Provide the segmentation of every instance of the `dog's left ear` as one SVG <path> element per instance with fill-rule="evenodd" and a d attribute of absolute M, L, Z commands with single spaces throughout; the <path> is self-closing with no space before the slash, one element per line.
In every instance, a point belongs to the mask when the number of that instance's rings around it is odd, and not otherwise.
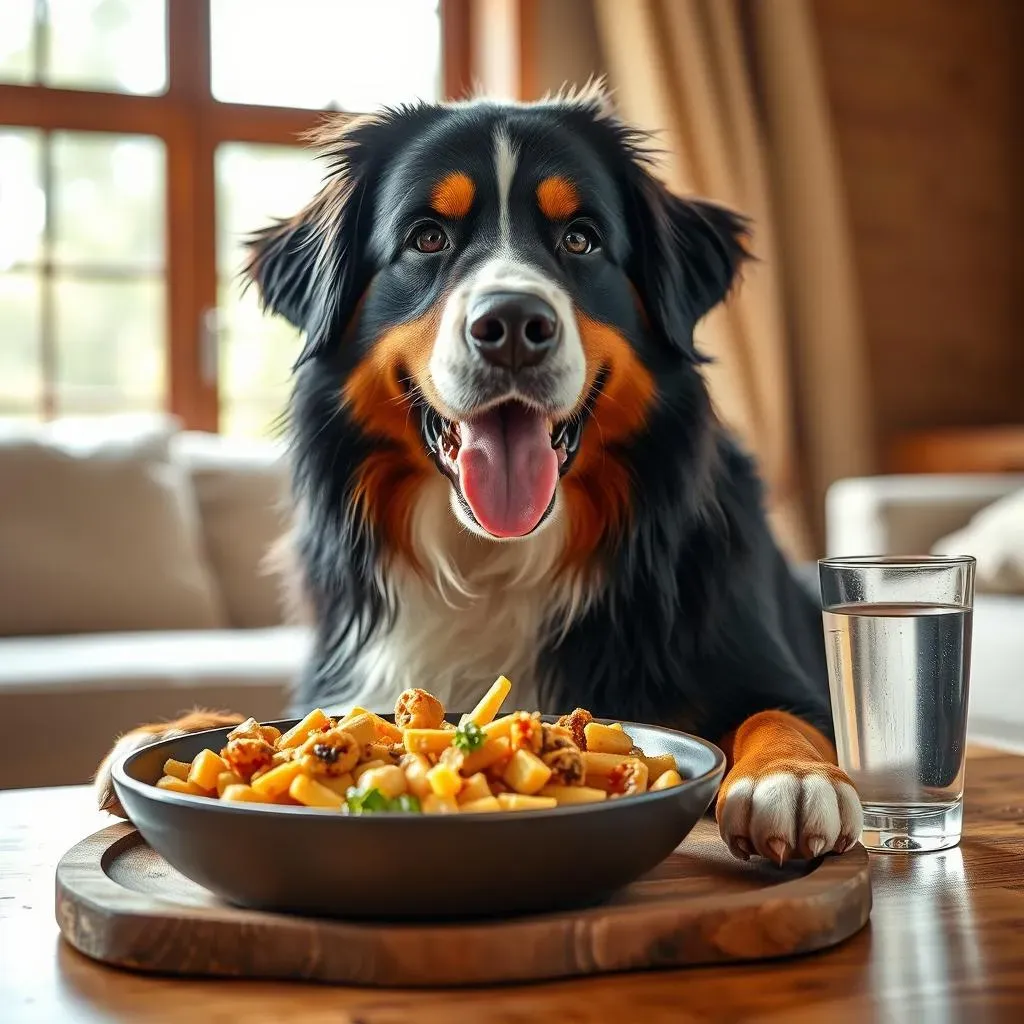
<path fill-rule="evenodd" d="M 699 320 L 726 297 L 743 262 L 748 258 L 749 225 L 746 219 L 723 207 L 704 201 L 681 198 L 673 194 L 644 169 L 633 190 L 635 207 L 630 216 L 642 227 L 635 240 L 629 273 L 645 305 L 647 314 L 667 341 L 674 347 L 697 358 L 693 345 L 693 329 Z"/>

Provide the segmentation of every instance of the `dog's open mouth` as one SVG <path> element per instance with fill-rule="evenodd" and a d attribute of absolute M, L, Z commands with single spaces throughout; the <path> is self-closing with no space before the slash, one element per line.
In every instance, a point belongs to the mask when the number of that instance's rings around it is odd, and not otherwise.
<path fill-rule="evenodd" d="M 485 531 L 497 538 L 522 537 L 536 529 L 553 506 L 559 477 L 568 470 L 578 450 L 586 415 L 582 414 L 556 423 L 543 412 L 516 400 L 508 400 L 463 421 L 448 421 L 425 403 L 421 408 L 423 441 L 438 465 L 453 483 L 465 508 Z"/>

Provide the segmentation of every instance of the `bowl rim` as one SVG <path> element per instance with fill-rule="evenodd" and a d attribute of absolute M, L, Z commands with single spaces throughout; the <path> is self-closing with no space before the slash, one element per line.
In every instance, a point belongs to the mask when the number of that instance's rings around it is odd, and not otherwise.
<path fill-rule="evenodd" d="M 595 719 L 600 724 L 620 723 L 627 732 L 630 726 L 662 733 L 674 739 L 682 738 L 707 749 L 714 756 L 714 764 L 705 772 L 683 780 L 680 785 L 623 799 L 524 811 L 501 811 L 476 814 L 431 815 L 415 812 L 396 811 L 378 814 L 349 815 L 330 809 L 283 805 L 224 802 L 219 799 L 172 792 L 134 778 L 127 773 L 128 766 L 151 749 L 214 733 L 224 733 L 235 726 L 227 726 L 163 739 L 135 749 L 121 756 L 112 766 L 111 773 L 116 789 L 122 787 L 147 800 L 160 804 L 190 808 L 209 813 L 298 816 L 304 819 L 320 821 L 367 821 L 376 823 L 444 820 L 467 822 L 490 821 L 494 822 L 517 821 L 539 816 L 548 819 L 596 812 L 615 813 L 616 809 L 627 809 L 674 797 L 684 790 L 718 777 L 719 786 L 726 767 L 726 755 L 717 745 L 696 735 L 667 727 L 615 719 Z M 260 723 L 267 725 L 296 724 L 302 718 L 289 718 Z M 543 715 L 541 721 L 555 721 L 561 716 Z"/>

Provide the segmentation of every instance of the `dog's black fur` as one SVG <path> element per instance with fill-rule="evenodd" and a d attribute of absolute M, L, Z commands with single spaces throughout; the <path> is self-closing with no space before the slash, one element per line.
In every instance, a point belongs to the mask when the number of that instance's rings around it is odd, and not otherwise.
<path fill-rule="evenodd" d="M 366 681 L 353 677 L 352 649 L 394 619 L 385 540 L 352 500 L 358 466 L 381 445 L 339 402 L 340 389 L 385 328 L 420 317 L 439 301 L 451 279 L 472 259 L 472 239 L 445 263 L 413 262 L 401 248 L 403 202 L 438 168 L 490 158 L 485 141 L 498 123 L 507 123 L 525 155 L 584 176 L 597 196 L 594 213 L 602 222 L 604 254 L 586 266 L 571 265 L 545 251 L 536 262 L 569 290 L 576 305 L 595 320 L 616 325 L 657 383 L 657 399 L 640 434 L 611 454 L 627 464 L 634 486 L 629 523 L 603 537 L 593 560 L 603 582 L 588 608 L 543 644 L 538 663 L 543 711 L 560 713 L 579 705 L 603 716 L 677 725 L 715 740 L 760 710 L 784 708 L 832 736 L 819 608 L 795 580 L 768 529 L 756 467 L 713 415 L 692 333 L 701 317 L 725 298 L 746 255 L 744 220 L 718 207 L 673 196 L 651 175 L 641 138 L 603 110 L 600 100 L 584 98 L 529 107 L 471 104 L 403 108 L 351 126 L 331 143 L 329 184 L 309 209 L 292 221 L 272 226 L 253 240 L 250 273 L 270 310 L 282 314 L 306 333 L 305 347 L 298 359 L 290 416 L 298 562 L 316 626 L 315 653 L 293 699 L 297 710 L 358 694 Z"/>

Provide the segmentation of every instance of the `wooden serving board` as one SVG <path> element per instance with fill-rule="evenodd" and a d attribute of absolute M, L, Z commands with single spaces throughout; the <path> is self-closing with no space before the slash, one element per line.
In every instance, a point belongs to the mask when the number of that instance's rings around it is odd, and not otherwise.
<path fill-rule="evenodd" d="M 372 986 L 448 986 L 526 981 L 608 972 L 773 958 L 825 949 L 856 933 L 867 921 L 872 904 L 867 853 L 859 844 L 842 856 L 778 868 L 760 862 L 740 863 L 728 854 L 713 823 L 704 819 L 677 851 L 652 872 L 600 906 L 571 912 L 480 922 L 426 924 L 367 924 L 262 913 L 230 906 L 178 873 L 148 847 L 134 827 L 126 823 L 104 829 L 73 847 L 57 868 L 57 919 L 64 939 L 87 956 L 122 967 L 170 974 L 310 980 Z"/>

